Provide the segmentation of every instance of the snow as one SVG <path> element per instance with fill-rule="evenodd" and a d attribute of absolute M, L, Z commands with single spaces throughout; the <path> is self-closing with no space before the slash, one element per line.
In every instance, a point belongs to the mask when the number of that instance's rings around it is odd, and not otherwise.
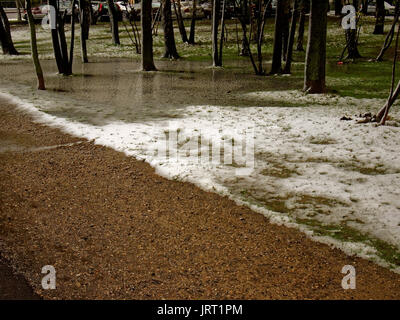
<path fill-rule="evenodd" d="M 298 228 L 314 239 L 334 246 L 349 254 L 355 254 L 387 266 L 370 243 L 345 242 L 312 232 L 312 228 L 298 221 L 315 221 L 324 226 L 345 226 L 353 228 L 373 238 L 378 238 L 400 249 L 400 141 L 399 112 L 393 109 L 391 126 L 376 126 L 372 124 L 357 125 L 352 121 L 340 121 L 340 116 L 362 113 L 372 108 L 377 111 L 385 100 L 345 98 L 327 95 L 306 96 L 295 91 L 249 93 L 248 97 L 258 101 L 284 100 L 291 101 L 300 107 L 252 107 L 188 106 L 180 110 L 181 118 L 167 118 L 131 123 L 121 121 L 109 120 L 97 125 L 58 116 L 48 111 L 50 104 L 47 94 L 31 96 L 23 89 L 14 90 L 5 88 L 0 91 L 0 96 L 8 99 L 35 116 L 38 121 L 61 128 L 68 133 L 85 138 L 146 161 L 154 167 L 159 174 L 168 178 L 192 182 L 204 189 L 227 195 L 239 203 L 244 204 L 269 217 L 272 222 Z M 64 102 L 65 108 L 74 101 Z M 284 210 L 273 210 L 275 205 Z M 393 271 L 400 272 L 399 265 Z"/>

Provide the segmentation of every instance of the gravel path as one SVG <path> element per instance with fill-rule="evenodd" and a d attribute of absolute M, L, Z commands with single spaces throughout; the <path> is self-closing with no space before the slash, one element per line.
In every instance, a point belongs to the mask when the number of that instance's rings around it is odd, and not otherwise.
<path fill-rule="evenodd" d="M 34 123 L 31 118 L 21 113 L 5 101 L 0 101 L 0 251 L 17 273 L 23 275 L 37 294 L 48 299 L 280 299 L 400 299 L 400 276 L 363 259 L 347 256 L 340 251 L 310 240 L 297 230 L 271 224 L 265 217 L 216 194 L 205 192 L 190 184 L 167 180 L 156 175 L 150 166 L 113 150 L 64 134 L 57 130 Z M 41 290 L 41 268 L 45 265 L 53 265 L 57 273 L 57 290 Z M 357 272 L 357 290 L 343 290 L 341 286 L 342 277 L 341 270 L 344 265 L 353 265 Z"/>

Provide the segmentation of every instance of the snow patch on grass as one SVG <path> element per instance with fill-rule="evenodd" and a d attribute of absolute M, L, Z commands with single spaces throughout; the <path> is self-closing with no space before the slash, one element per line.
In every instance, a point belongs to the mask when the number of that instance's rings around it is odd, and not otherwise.
<path fill-rule="evenodd" d="M 244 204 L 267 216 L 272 222 L 298 228 L 316 240 L 338 247 L 348 254 L 355 254 L 400 272 L 400 143 L 399 138 L 400 128 L 393 126 L 357 125 L 353 122 L 340 121 L 343 112 L 353 114 L 365 112 L 366 105 L 378 109 L 382 101 L 375 99 L 361 100 L 319 95 L 305 96 L 293 91 L 283 92 L 253 93 L 248 96 L 260 99 L 292 99 L 300 105 L 312 103 L 313 107 L 249 107 L 191 106 L 181 109 L 181 118 L 168 118 L 132 123 L 121 121 L 111 121 L 101 125 L 94 125 L 84 121 L 74 121 L 47 112 L 46 108 L 58 101 L 44 99 L 45 95 L 36 94 L 29 96 L 25 90 L 2 92 L 1 95 L 32 114 L 41 122 L 62 128 L 65 132 L 92 140 L 97 144 L 104 145 L 146 161 L 156 168 L 158 173 L 169 178 L 192 182 L 204 189 L 227 195 L 240 204 Z M 247 164 L 219 161 L 215 162 L 209 160 L 209 146 L 233 140 L 241 144 L 243 131 L 254 135 L 254 166 L 247 175 L 238 175 L 236 171 Z M 174 134 L 178 136 L 177 144 L 167 146 L 169 137 Z M 400 118 L 399 110 L 393 110 L 392 118 Z M 165 157 L 174 153 L 178 157 Z M 223 156 L 230 152 L 228 147 Z M 203 157 L 199 159 L 199 149 Z M 198 140 L 201 136 L 200 150 Z"/>

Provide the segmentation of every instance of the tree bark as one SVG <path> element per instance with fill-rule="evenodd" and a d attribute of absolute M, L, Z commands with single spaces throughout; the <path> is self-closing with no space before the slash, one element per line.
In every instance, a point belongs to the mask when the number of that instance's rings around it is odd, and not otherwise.
<path fill-rule="evenodd" d="M 242 3 L 242 23 L 241 21 L 243 31 L 242 42 L 241 51 L 240 55 L 243 56 L 249 56 L 249 54 L 247 46 L 247 34 L 246 36 L 247 30 L 247 25 L 249 22 L 249 15 L 248 0 L 243 0 Z"/>
<path fill-rule="evenodd" d="M 384 30 L 385 14 L 384 0 L 377 0 L 376 3 L 376 10 L 375 14 L 376 18 L 375 27 L 373 33 L 374 34 L 384 34 Z"/>
<path fill-rule="evenodd" d="M 329 4 L 328 0 L 311 0 L 311 10 L 309 26 L 309 32 L 306 56 L 305 74 L 304 85 L 304 90 L 309 93 L 322 93 L 326 92 L 325 78 L 326 62 L 326 49 L 327 27 L 327 13 Z"/>
<path fill-rule="evenodd" d="M 114 45 L 120 45 L 119 33 L 118 22 L 117 10 L 116 8 L 113 0 L 107 0 L 109 17 L 110 19 L 111 29 L 112 37 L 112 41 Z"/>
<path fill-rule="evenodd" d="M 141 42 L 142 48 L 141 53 L 142 51 L 142 71 L 155 71 L 156 69 L 153 58 L 153 51 L 152 28 L 152 0 L 141 0 Z"/>
<path fill-rule="evenodd" d="M 2 48 L 3 54 L 12 55 L 17 55 L 19 54 L 17 50 L 15 48 L 12 40 L 11 33 L 10 25 L 6 14 L 2 6 L 0 4 L 0 43 Z"/>
<path fill-rule="evenodd" d="M 286 74 L 290 74 L 291 72 L 291 67 L 293 52 L 293 48 L 296 29 L 296 26 L 299 13 L 299 8 L 298 3 L 299 5 L 299 0 L 294 0 L 293 10 L 292 15 L 290 30 L 288 43 L 286 57 L 286 62 L 285 67 L 283 73 Z"/>
<path fill-rule="evenodd" d="M 38 86 L 38 90 L 45 90 L 45 85 L 43 73 L 40 63 L 38 55 L 37 45 L 36 32 L 35 27 L 34 20 L 31 9 L 31 0 L 26 0 L 27 11 L 27 15 L 30 29 L 31 41 L 31 49 L 32 59 L 34 64 L 35 70 L 37 77 Z"/>
<path fill-rule="evenodd" d="M 346 59 L 356 59 L 361 57 L 361 56 L 358 50 L 358 27 L 356 22 L 356 28 L 354 29 L 347 29 L 345 30 L 345 34 L 347 46 L 348 55 L 347 55 Z M 356 9 L 357 11 L 358 5 L 358 0 L 353 0 L 352 3 L 353 5 Z"/>
<path fill-rule="evenodd" d="M 16 0 L 17 16 L 17 18 L 18 22 L 22 21 L 21 8 L 21 4 L 20 0 Z"/>
<path fill-rule="evenodd" d="M 343 5 L 342 0 L 335 0 L 335 16 L 341 16 L 342 13 L 341 13 Z"/>
<path fill-rule="evenodd" d="M 196 0 L 192 0 L 193 2 L 193 4 L 192 11 L 193 9 L 191 22 L 190 33 L 188 43 L 193 45 L 194 43 L 195 45 L 195 33 L 196 15 L 197 6 L 196 2 L 197 2 Z"/>
<path fill-rule="evenodd" d="M 88 40 L 89 36 L 89 32 L 91 17 L 90 7 L 90 2 L 87 0 L 79 0 L 80 14 L 80 19 L 81 35 L 80 33 L 81 46 L 82 62 L 84 63 L 88 63 L 87 49 L 87 45 L 86 41 Z"/>
<path fill-rule="evenodd" d="M 277 5 L 275 21 L 275 27 L 273 47 L 273 51 L 272 64 L 270 74 L 276 74 L 282 72 L 282 64 L 283 42 L 283 32 L 285 16 L 285 9 L 289 0 L 277 0 Z"/>
<path fill-rule="evenodd" d="M 220 4 L 220 0 L 214 0 L 213 4 L 212 31 L 212 49 L 213 65 L 214 67 L 221 66 L 222 66 L 221 62 L 219 61 L 218 46 L 218 24 L 219 20 Z"/>
<path fill-rule="evenodd" d="M 300 10 L 300 18 L 299 25 L 297 42 L 296 51 L 304 51 L 303 43 L 304 41 L 304 37 L 305 25 L 307 9 L 306 6 L 306 2 L 310 0 L 301 0 Z"/>
<path fill-rule="evenodd" d="M 178 59 L 179 57 L 177 51 L 175 42 L 173 24 L 172 20 L 171 5 L 171 0 L 163 0 L 162 5 L 162 21 L 164 33 L 164 37 L 165 51 L 163 57 L 168 58 Z"/>
<path fill-rule="evenodd" d="M 182 18 L 181 4 L 180 0 L 175 0 L 177 1 L 173 1 L 174 9 L 177 20 L 178 25 L 182 40 L 183 43 L 187 43 L 188 41 L 186 30 L 184 25 L 183 16 Z"/>
<path fill-rule="evenodd" d="M 284 13 L 284 18 L 282 24 L 282 31 L 283 45 L 283 49 L 282 56 L 284 61 L 286 61 L 286 57 L 287 53 L 289 36 L 290 22 L 290 0 L 284 2 L 284 7 L 283 11 Z"/>

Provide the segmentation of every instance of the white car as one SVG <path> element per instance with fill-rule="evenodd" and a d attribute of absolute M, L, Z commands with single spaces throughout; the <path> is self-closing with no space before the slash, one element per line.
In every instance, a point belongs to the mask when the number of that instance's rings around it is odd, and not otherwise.
<path fill-rule="evenodd" d="M 392 5 L 385 1 L 384 4 L 385 10 L 385 14 L 388 15 L 394 15 L 395 13 L 395 6 Z M 374 15 L 376 11 L 376 1 L 370 1 L 367 8 L 367 14 L 370 15 Z M 362 10 L 362 6 L 361 4 L 361 8 Z"/>

